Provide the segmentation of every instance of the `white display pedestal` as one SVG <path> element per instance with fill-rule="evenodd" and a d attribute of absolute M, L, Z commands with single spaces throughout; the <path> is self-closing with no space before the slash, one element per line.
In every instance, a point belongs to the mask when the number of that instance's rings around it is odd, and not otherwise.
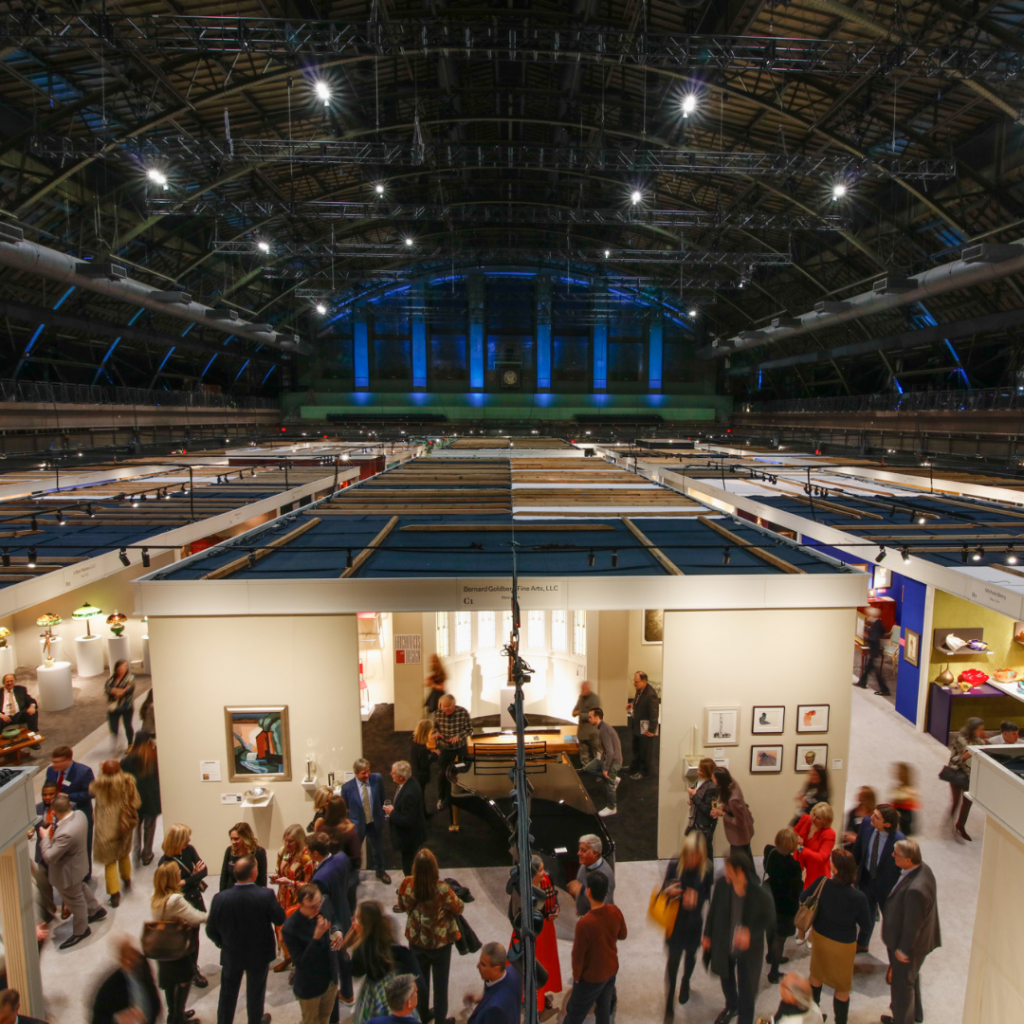
<path fill-rule="evenodd" d="M 13 650 L 10 646 L 6 646 L 0 649 L 0 679 L 4 675 L 15 672 L 15 663 Z"/>
<path fill-rule="evenodd" d="M 75 645 L 78 674 L 82 676 L 95 676 L 103 674 L 105 670 L 104 659 L 104 646 L 103 639 L 98 636 L 81 636 L 75 639 Z"/>
<path fill-rule="evenodd" d="M 126 632 L 119 637 L 115 636 L 107 637 L 108 663 L 112 673 L 117 661 L 123 659 L 129 663 L 129 671 L 131 662 L 129 637 Z"/>
<path fill-rule="evenodd" d="M 142 644 L 142 654 L 143 672 L 148 675 L 152 675 L 150 657 L 150 646 L 148 634 L 142 636 L 141 640 Z"/>
<path fill-rule="evenodd" d="M 58 711 L 72 706 L 74 702 L 73 693 L 71 663 L 66 661 L 59 661 L 49 668 L 41 665 L 37 668 L 38 694 L 38 704 L 41 711 Z"/>
<path fill-rule="evenodd" d="M 55 635 L 51 642 L 51 659 L 57 662 L 66 660 L 63 647 L 63 642 L 62 637 Z M 44 642 L 41 638 L 39 641 L 40 647 L 40 661 L 45 663 L 45 657 L 43 653 L 43 646 Z"/>

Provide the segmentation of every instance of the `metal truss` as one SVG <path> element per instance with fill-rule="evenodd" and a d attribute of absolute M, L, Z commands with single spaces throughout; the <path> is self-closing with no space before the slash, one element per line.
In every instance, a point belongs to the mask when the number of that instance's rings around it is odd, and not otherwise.
<path fill-rule="evenodd" d="M 157 159 L 173 160 L 176 168 L 186 160 L 205 167 L 210 164 L 288 162 L 369 165 L 373 167 L 486 168 L 539 170 L 616 171 L 659 173 L 733 174 L 749 176 L 826 176 L 849 182 L 869 177 L 891 176 L 907 180 L 947 180 L 957 177 L 955 158 L 915 159 L 882 154 L 863 159 L 846 154 L 793 154 L 657 148 L 616 148 L 550 145 L 388 142 L 342 140 L 202 139 L 185 136 L 152 136 L 124 143 L 127 151 L 142 161 Z M 109 144 L 101 138 L 33 135 L 28 145 L 31 155 L 59 161 L 101 155 Z"/>
<path fill-rule="evenodd" d="M 161 214 L 236 214 L 261 220 L 275 216 L 307 217 L 319 220 L 394 221 L 419 224 L 429 222 L 482 224 L 545 225 L 585 224 L 664 227 L 669 228 L 724 228 L 836 231 L 848 228 L 851 222 L 847 215 L 830 213 L 818 215 L 790 211 L 746 210 L 713 211 L 709 210 L 644 209 L 641 205 L 619 209 L 591 209 L 492 202 L 439 204 L 331 201 L 290 203 L 277 200 L 227 200 L 208 194 L 194 201 L 154 199 L 148 202 L 149 213 Z"/>
<path fill-rule="evenodd" d="M 727 265 L 747 268 L 757 266 L 789 266 L 794 261 L 789 253 L 767 252 L 732 252 L 716 250 L 643 250 L 624 248 L 610 248 L 602 250 L 571 249 L 562 251 L 539 248 L 534 250 L 520 249 L 459 249 L 455 257 L 460 260 L 469 259 L 480 264 L 581 261 L 607 260 L 616 264 L 633 263 L 667 266 L 704 266 Z M 222 254 L 249 255 L 266 258 L 291 256 L 366 259 L 390 259 L 414 257 L 418 259 L 444 259 L 450 254 L 443 246 L 339 242 L 289 242 L 225 241 L 215 240 L 210 243 L 210 250 Z M 258 247 L 267 244 L 271 247 L 266 251 Z"/>
<path fill-rule="evenodd" d="M 588 25 L 559 28 L 498 19 L 486 23 L 455 25 L 440 20 L 348 23 L 259 17 L 54 12 L 38 7 L 5 13 L 0 21 L 0 46 L 31 49 L 38 55 L 102 45 L 105 53 L 132 51 L 145 55 L 189 52 L 228 57 L 252 52 L 296 65 L 342 58 L 408 58 L 421 55 L 492 61 L 590 63 L 666 68 L 681 72 L 741 71 L 826 75 L 887 75 L 898 72 L 920 76 L 953 73 L 960 77 L 996 81 L 1014 80 L 1024 74 L 1024 53 L 1009 48 L 969 45 L 721 35 L 695 36 L 645 33 L 618 27 Z"/>

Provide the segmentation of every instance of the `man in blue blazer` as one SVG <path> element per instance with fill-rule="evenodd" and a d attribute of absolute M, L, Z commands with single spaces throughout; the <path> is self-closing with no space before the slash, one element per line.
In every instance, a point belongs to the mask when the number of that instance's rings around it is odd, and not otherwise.
<path fill-rule="evenodd" d="M 271 1016 L 264 1013 L 264 1001 L 269 964 L 276 958 L 276 939 L 274 927 L 283 925 L 287 917 L 272 889 L 256 885 L 257 865 L 254 857 L 244 855 L 234 864 L 235 886 L 214 896 L 206 927 L 207 935 L 221 951 L 222 974 L 217 1018 L 218 1024 L 232 1024 L 243 974 L 246 978 L 247 1024 L 270 1024 Z"/>
<path fill-rule="evenodd" d="M 514 967 L 507 963 L 507 951 L 499 942 L 489 942 L 481 948 L 477 969 L 484 982 L 484 990 L 481 997 L 469 997 L 478 1003 L 469 1018 L 468 1024 L 519 1024 L 523 998 L 523 980 Z"/>
<path fill-rule="evenodd" d="M 329 836 L 325 833 L 316 833 L 307 838 L 307 849 L 315 866 L 311 882 L 319 888 L 330 908 L 332 929 L 346 934 L 352 926 L 352 918 L 347 896 L 351 866 L 348 856 L 341 852 L 331 854 Z M 333 953 L 339 982 L 339 997 L 347 1006 L 354 1003 L 354 992 L 350 957 L 343 951 L 339 953 Z M 330 1020 L 337 1021 L 337 1010 L 336 1005 Z"/>
<path fill-rule="evenodd" d="M 902 872 L 894 860 L 894 849 L 896 842 L 905 839 L 904 835 L 898 828 L 898 812 L 890 804 L 879 804 L 869 818 L 861 821 L 852 852 L 858 865 L 857 886 L 868 897 L 871 926 L 857 936 L 857 952 L 867 952 L 878 910 L 884 913 L 886 899 Z"/>
<path fill-rule="evenodd" d="M 391 879 L 385 869 L 383 846 L 384 825 L 386 818 L 384 808 L 384 789 L 382 777 L 379 773 L 371 773 L 369 761 L 359 757 L 353 764 L 355 777 L 344 784 L 341 793 L 347 803 L 349 818 L 358 829 L 361 840 L 369 842 L 369 858 L 373 863 L 377 878 L 385 884 L 391 884 Z"/>
<path fill-rule="evenodd" d="M 94 773 L 88 766 L 74 761 L 72 748 L 68 746 L 57 746 L 51 754 L 51 764 L 47 769 L 45 783 L 56 783 L 59 792 L 67 795 L 76 809 L 82 811 L 87 820 L 87 849 L 90 866 L 92 861 L 93 839 L 93 807 L 89 787 L 95 779 Z M 91 868 L 84 881 L 91 880 Z"/>

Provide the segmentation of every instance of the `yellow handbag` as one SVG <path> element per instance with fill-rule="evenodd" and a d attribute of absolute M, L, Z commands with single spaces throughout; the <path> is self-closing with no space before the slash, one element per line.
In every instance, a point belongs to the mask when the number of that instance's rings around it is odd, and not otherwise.
<path fill-rule="evenodd" d="M 659 886 L 652 891 L 648 912 L 648 917 L 662 928 L 666 936 L 671 935 L 675 925 L 679 910 L 680 901 L 666 896 Z"/>

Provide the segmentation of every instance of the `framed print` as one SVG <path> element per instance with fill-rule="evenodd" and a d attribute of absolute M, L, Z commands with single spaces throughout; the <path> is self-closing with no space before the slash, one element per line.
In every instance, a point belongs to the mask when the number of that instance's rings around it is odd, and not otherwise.
<path fill-rule="evenodd" d="M 920 634 L 910 629 L 905 629 L 904 659 L 909 664 L 915 667 L 919 666 L 920 646 Z"/>
<path fill-rule="evenodd" d="M 751 748 L 750 765 L 751 774 L 764 773 L 778 773 L 782 771 L 783 745 L 753 745 Z"/>
<path fill-rule="evenodd" d="M 891 569 L 880 565 L 876 565 L 873 570 L 872 581 L 872 589 L 888 589 L 891 585 Z"/>
<path fill-rule="evenodd" d="M 827 765 L 828 749 L 828 744 L 797 744 L 796 748 L 795 767 L 796 772 L 807 772 L 815 764 Z"/>
<path fill-rule="evenodd" d="M 230 782 L 265 781 L 291 781 L 288 706 L 247 706 L 224 708 Z"/>
<path fill-rule="evenodd" d="M 829 718 L 830 704 L 807 704 L 797 706 L 797 717 L 796 732 L 801 733 L 825 733 L 829 731 Z"/>
<path fill-rule="evenodd" d="M 780 734 L 784 732 L 785 706 L 754 706 L 752 713 L 752 721 L 751 730 L 752 734 Z"/>
<path fill-rule="evenodd" d="M 704 708 L 705 720 L 704 746 L 709 747 L 719 747 L 739 744 L 738 731 L 740 706 L 720 706 Z"/>
<path fill-rule="evenodd" d="M 647 645 L 663 644 L 664 614 L 664 609 L 644 610 L 642 614 L 642 630 L 641 643 Z"/>

